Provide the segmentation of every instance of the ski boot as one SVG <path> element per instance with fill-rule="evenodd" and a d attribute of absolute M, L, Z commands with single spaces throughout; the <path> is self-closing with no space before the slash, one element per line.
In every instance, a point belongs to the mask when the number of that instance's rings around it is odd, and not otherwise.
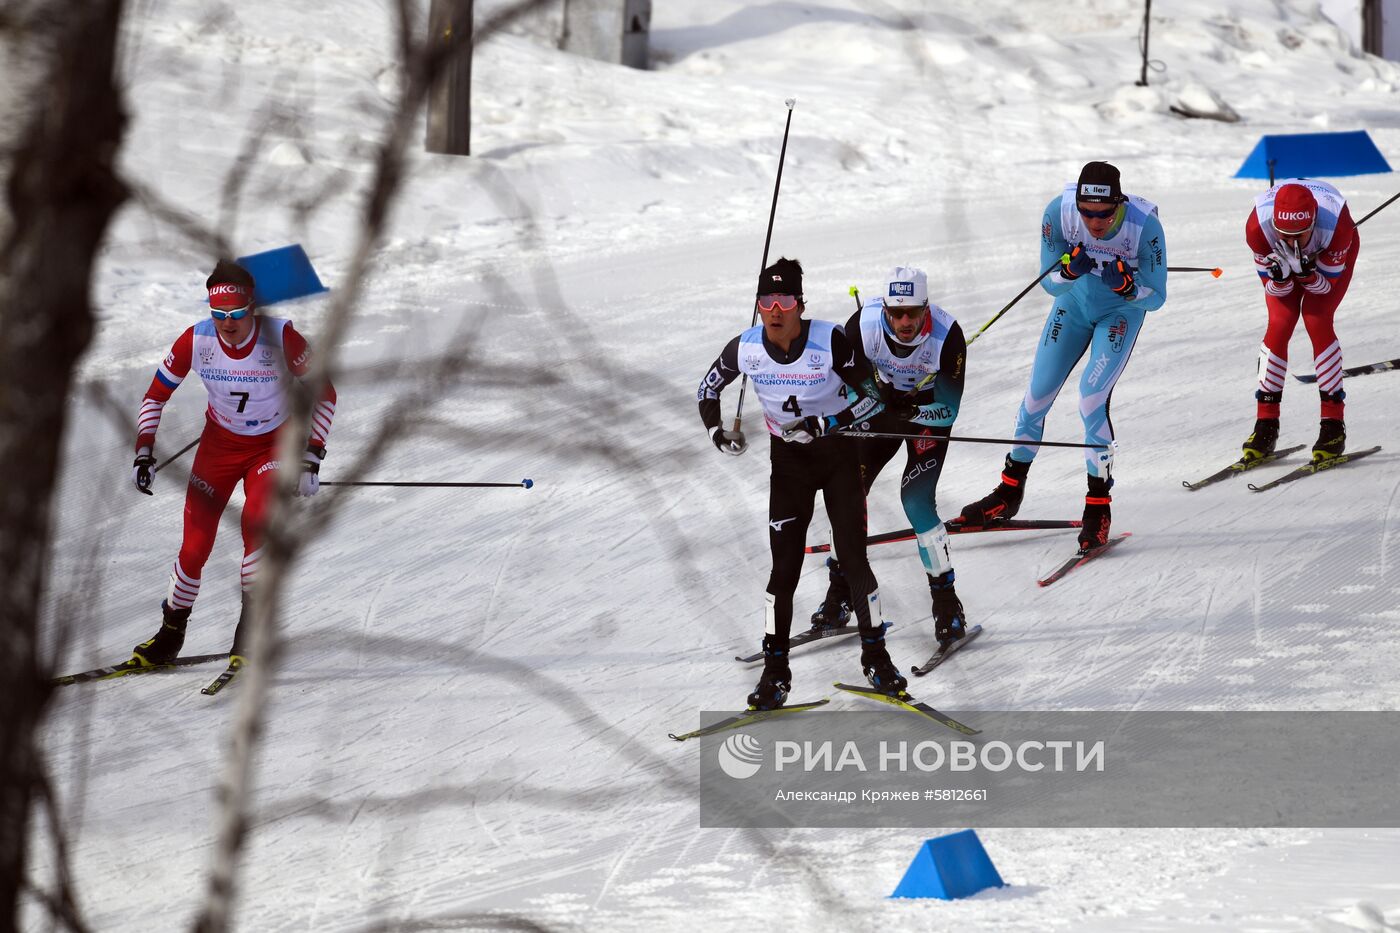
<path fill-rule="evenodd" d="M 1312 462 L 1316 464 L 1337 458 L 1344 453 L 1346 436 L 1344 422 L 1338 419 L 1322 418 L 1320 424 L 1320 430 L 1318 438 L 1312 449 Z"/>
<path fill-rule="evenodd" d="M 1088 479 L 1088 492 L 1085 498 L 1085 507 L 1078 541 L 1081 551 L 1105 545 L 1109 539 L 1111 523 L 1111 497 L 1109 493 L 1113 480 L 1090 475 Z"/>
<path fill-rule="evenodd" d="M 864 675 L 875 689 L 890 696 L 897 696 L 907 688 L 907 680 L 896 668 L 886 649 L 883 629 L 877 629 L 874 634 L 861 634 L 862 644 L 861 662 Z"/>
<path fill-rule="evenodd" d="M 932 610 L 934 618 L 936 638 L 941 648 L 945 648 L 964 637 L 966 633 L 964 609 L 954 589 L 955 572 L 951 569 L 936 577 L 929 576 L 929 584 L 932 596 Z"/>
<path fill-rule="evenodd" d="M 1275 449 L 1279 434 L 1279 418 L 1258 418 L 1255 423 L 1253 431 L 1244 443 L 1242 449 L 1241 463 L 1249 463 L 1266 458 L 1272 455 Z"/>
<path fill-rule="evenodd" d="M 850 590 L 838 561 L 834 558 L 828 558 L 826 562 L 829 574 L 829 585 L 827 593 L 821 605 L 811 616 L 811 624 L 814 629 L 839 627 L 848 624 L 851 616 L 850 599 Z"/>
<path fill-rule="evenodd" d="M 765 665 L 759 681 L 754 690 L 747 698 L 749 710 L 770 710 L 782 708 L 791 690 L 791 676 L 786 649 L 775 648 L 772 636 L 765 636 L 763 643 Z"/>
<path fill-rule="evenodd" d="M 1025 483 L 1031 462 L 1020 462 L 1007 455 L 999 484 L 989 495 L 974 503 L 964 506 L 960 515 L 955 521 L 958 525 L 968 527 L 983 527 L 990 521 L 1012 518 L 1018 511 L 1022 501 Z"/>
<path fill-rule="evenodd" d="M 171 609 L 163 599 L 161 606 L 163 617 L 162 626 L 154 637 L 136 646 L 133 650 L 133 659 L 139 661 L 143 666 L 152 667 L 172 661 L 178 656 L 184 642 L 187 623 L 191 613 L 191 608 Z"/>
<path fill-rule="evenodd" d="M 231 664 L 235 659 L 241 662 L 245 662 L 251 646 L 251 631 L 252 601 L 250 596 L 244 592 L 242 596 L 242 601 L 239 621 L 236 627 L 233 643 L 230 649 L 230 658 Z"/>

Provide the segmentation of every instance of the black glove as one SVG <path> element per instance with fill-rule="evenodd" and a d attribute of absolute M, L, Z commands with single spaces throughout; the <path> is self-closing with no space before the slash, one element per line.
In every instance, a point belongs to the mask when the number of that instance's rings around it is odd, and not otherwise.
<path fill-rule="evenodd" d="M 921 409 L 910 394 L 891 391 L 885 401 L 885 411 L 893 418 L 900 421 L 908 421 L 917 417 Z"/>
<path fill-rule="evenodd" d="M 786 441 L 806 444 L 824 436 L 830 425 L 827 419 L 813 415 L 783 423 L 780 428 L 782 438 Z"/>
<path fill-rule="evenodd" d="M 1121 259 L 1117 259 L 1105 266 L 1101 274 L 1102 282 L 1115 293 L 1126 300 L 1130 300 L 1135 297 L 1137 291 L 1135 281 L 1131 271 Z"/>
<path fill-rule="evenodd" d="M 143 448 L 134 461 L 132 479 L 138 491 L 149 496 L 153 495 L 151 488 L 155 473 L 156 460 L 148 448 Z"/>
<path fill-rule="evenodd" d="M 1311 278 L 1317 270 L 1316 256 L 1305 256 L 1300 257 L 1300 273 L 1301 277 L 1306 279 Z"/>
<path fill-rule="evenodd" d="M 712 441 L 720 452 L 735 456 L 741 455 L 747 448 L 746 438 L 742 431 L 727 431 L 717 425 L 711 432 Z"/>
<path fill-rule="evenodd" d="M 1267 258 L 1268 262 L 1267 273 L 1269 277 L 1274 283 L 1281 284 L 1289 277 L 1291 271 L 1281 256 L 1276 253 L 1270 253 Z"/>
<path fill-rule="evenodd" d="M 1092 271 L 1095 265 L 1093 258 L 1086 251 L 1083 242 L 1076 244 L 1067 255 L 1067 259 L 1062 259 L 1061 273 L 1064 278 L 1072 280 Z"/>

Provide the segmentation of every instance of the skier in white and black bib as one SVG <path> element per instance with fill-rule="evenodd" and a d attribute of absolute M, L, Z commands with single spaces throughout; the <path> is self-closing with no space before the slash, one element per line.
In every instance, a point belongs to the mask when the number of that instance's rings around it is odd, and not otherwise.
<path fill-rule="evenodd" d="M 855 441 L 828 435 L 884 410 L 873 375 L 834 322 L 803 319 L 802 267 L 796 260 L 781 258 L 763 271 L 757 302 L 762 322 L 732 339 L 710 367 L 698 390 L 699 413 L 716 447 L 725 454 L 742 455 L 747 445 L 743 433 L 721 428 L 720 392 L 743 372 L 752 381 L 770 434 L 771 481 L 768 525 L 773 567 L 767 587 L 763 674 L 747 701 L 753 710 L 782 707 L 792 687 L 788 653 L 794 594 L 800 577 L 807 529 L 814 511 L 816 492 L 821 491 L 832 528 L 834 546 L 849 582 L 862 642 L 861 664 L 866 677 L 877 690 L 897 695 L 907 684 L 886 651 L 877 583 L 866 557 L 865 499 Z M 855 389 L 857 401 L 849 406 L 841 391 L 843 384 Z"/>

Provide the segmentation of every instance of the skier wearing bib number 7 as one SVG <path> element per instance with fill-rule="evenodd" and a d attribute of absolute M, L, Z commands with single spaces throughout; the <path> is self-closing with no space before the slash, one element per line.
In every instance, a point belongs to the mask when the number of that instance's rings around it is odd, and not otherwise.
<path fill-rule="evenodd" d="M 290 413 L 290 393 L 308 369 L 311 349 L 289 320 L 255 314 L 253 277 L 240 265 L 221 259 L 207 281 L 209 317 L 185 330 L 159 367 L 141 403 L 132 478 L 138 491 L 151 496 L 156 459 L 153 453 L 163 407 L 193 368 L 208 392 L 208 406 L 185 496 L 183 542 L 172 568 L 158 633 L 134 648 L 133 659 L 149 667 L 173 660 L 183 646 L 186 628 L 224 508 L 238 483 L 242 481 L 246 500 L 240 520 L 244 545 L 241 572 L 243 607 L 229 655 L 241 661 L 250 601 L 247 594 L 257 572 L 262 520 L 277 477 L 277 433 Z M 319 489 L 318 473 L 335 408 L 336 393 L 329 383 L 313 409 L 312 428 L 303 457 L 296 495 L 313 497 Z"/>
<path fill-rule="evenodd" d="M 1030 383 L 1017 416 L 1014 436 L 1017 441 L 1041 441 L 1045 418 L 1074 366 L 1083 358 L 1085 363 L 1079 386 L 1079 407 L 1087 444 L 1107 445 L 1086 450 L 1088 490 L 1078 544 L 1085 550 L 1109 541 L 1113 430 L 1109 415 L 1110 394 L 1124 371 L 1147 313 L 1162 307 L 1166 298 L 1167 263 L 1165 238 L 1155 205 L 1141 197 L 1122 194 L 1119 169 L 1105 162 L 1092 162 L 1047 205 L 1042 224 L 1041 267 L 1063 257 L 1058 270 L 1043 280 L 1041 286 L 1055 298 L 1043 330 L 1031 372 Z M 986 497 L 964 507 L 959 521 L 970 526 L 1014 516 L 1021 505 L 1027 474 L 1039 447 L 1015 445 L 1006 458 L 1000 484 Z"/>

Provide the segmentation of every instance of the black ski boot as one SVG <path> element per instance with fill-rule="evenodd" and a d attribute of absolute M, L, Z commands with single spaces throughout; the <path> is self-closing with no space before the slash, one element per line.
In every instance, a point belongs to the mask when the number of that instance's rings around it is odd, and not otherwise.
<path fill-rule="evenodd" d="M 929 584 L 932 596 L 932 611 L 934 616 L 936 637 L 941 647 L 945 647 L 965 636 L 966 632 L 964 610 L 954 588 L 955 572 L 951 569 L 937 577 L 929 576 Z"/>
<path fill-rule="evenodd" d="M 1318 438 L 1312 449 L 1312 462 L 1317 463 L 1334 459 L 1342 455 L 1345 450 L 1346 435 L 1344 421 L 1337 419 L 1323 418 L 1320 423 L 1320 430 Z"/>
<path fill-rule="evenodd" d="M 791 690 L 791 674 L 788 662 L 788 650 L 774 648 L 772 636 L 766 636 L 763 642 L 765 661 L 764 669 L 754 690 L 747 698 L 749 710 L 773 710 L 783 706 Z"/>
<path fill-rule="evenodd" d="M 187 623 L 192 610 L 188 608 L 176 610 L 169 608 L 167 601 L 162 601 L 163 622 L 160 629 L 154 637 L 136 646 L 133 650 L 133 658 L 140 661 L 144 666 L 154 666 L 172 661 L 178 656 L 184 642 Z"/>
<path fill-rule="evenodd" d="M 1081 549 L 1088 549 L 1104 545 L 1109 541 L 1111 522 L 1111 498 L 1109 491 L 1113 483 L 1112 479 L 1104 479 L 1091 475 L 1088 478 L 1088 492 L 1085 498 L 1085 507 L 1078 542 Z"/>
<path fill-rule="evenodd" d="M 999 484 L 989 495 L 974 503 L 964 506 L 957 520 L 958 525 L 969 527 L 983 527 L 990 521 L 1012 518 L 1019 510 L 1023 497 L 1025 483 L 1031 462 L 1020 462 L 1007 455 Z"/>
<path fill-rule="evenodd" d="M 871 635 L 862 634 L 862 648 L 861 661 L 864 674 L 875 690 L 895 697 L 907 688 L 907 680 L 896 668 L 886 649 L 883 628 Z"/>
<path fill-rule="evenodd" d="M 234 640 L 230 650 L 230 657 L 245 660 L 251 647 L 251 634 L 252 598 L 245 592 L 242 596 L 242 601 L 239 621 L 235 630 Z"/>
<path fill-rule="evenodd" d="M 827 593 L 821 605 L 811 616 L 811 624 L 813 628 L 829 628 L 843 626 L 849 623 L 851 617 L 850 598 L 850 588 L 836 558 L 828 558 L 826 562 L 829 574 L 829 585 Z"/>
<path fill-rule="evenodd" d="M 1273 454 L 1279 435 L 1279 418 L 1258 418 L 1255 423 L 1253 431 L 1243 445 L 1242 450 L 1241 462 L 1246 463 L 1265 458 Z"/>

